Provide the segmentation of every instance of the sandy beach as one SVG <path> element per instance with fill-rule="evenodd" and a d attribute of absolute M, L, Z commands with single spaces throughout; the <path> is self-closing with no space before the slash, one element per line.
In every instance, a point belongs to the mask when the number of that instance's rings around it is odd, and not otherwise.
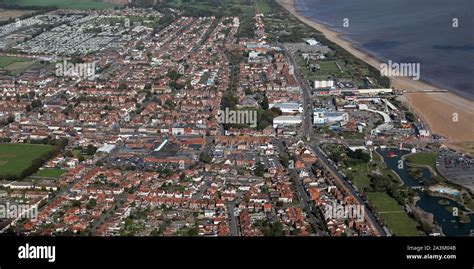
<path fill-rule="evenodd" d="M 457 145 L 457 149 L 463 149 L 462 142 L 474 141 L 474 102 L 457 95 L 450 92 L 419 92 L 425 90 L 436 90 L 439 88 L 420 80 L 415 80 L 405 77 L 391 77 L 391 84 L 394 89 L 406 92 L 402 98 L 411 108 L 415 114 L 423 120 L 427 124 L 432 132 L 448 138 L 451 143 Z M 323 33 L 328 39 L 342 47 L 356 57 L 364 61 L 380 70 L 381 61 L 370 55 L 357 49 L 348 41 L 342 38 L 340 33 L 330 30 L 324 25 L 316 22 L 311 19 L 297 13 L 294 0 L 279 0 L 278 2 L 291 13 L 301 21 L 310 26 Z M 457 122 L 453 120 L 453 113 L 457 113 Z"/>

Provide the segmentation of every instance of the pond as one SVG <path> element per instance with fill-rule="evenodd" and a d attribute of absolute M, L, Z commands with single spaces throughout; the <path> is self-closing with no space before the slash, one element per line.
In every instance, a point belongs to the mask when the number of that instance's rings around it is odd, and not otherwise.
<path fill-rule="evenodd" d="M 447 236 L 469 236 L 471 230 L 474 230 L 474 214 L 468 214 L 471 219 L 470 223 L 460 223 L 457 217 L 453 216 L 452 212 L 448 211 L 446 207 L 452 207 L 463 208 L 453 200 L 427 195 L 422 190 L 417 190 L 418 195 L 420 198 L 417 202 L 417 206 L 425 211 L 433 214 L 433 217 L 437 224 L 441 226 L 443 233 Z M 377 152 L 384 157 L 383 158 L 388 167 L 398 174 L 405 185 L 412 187 L 422 186 L 423 183 L 431 183 L 431 172 L 425 168 L 420 168 L 422 172 L 419 179 L 415 180 L 409 176 L 407 163 L 401 159 L 403 155 L 409 154 L 409 151 L 392 148 L 388 148 L 386 149 L 378 149 Z M 440 204 L 440 200 L 446 200 L 450 203 L 446 205 Z"/>

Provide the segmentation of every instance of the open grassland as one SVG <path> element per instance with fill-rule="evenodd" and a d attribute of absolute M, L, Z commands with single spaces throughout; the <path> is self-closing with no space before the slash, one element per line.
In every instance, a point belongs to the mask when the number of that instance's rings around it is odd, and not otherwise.
<path fill-rule="evenodd" d="M 436 166 L 435 166 L 437 155 L 437 153 L 433 152 L 421 152 L 419 153 L 415 153 L 410 155 L 406 157 L 406 160 L 410 163 L 429 166 L 435 170 L 436 170 Z"/>
<path fill-rule="evenodd" d="M 22 144 L 21 144 L 0 144 L 0 176 L 5 176 L 9 175 L 18 176 L 26 169 L 31 165 L 34 160 L 40 157 L 44 154 L 46 154 L 54 149 L 54 147 L 49 145 Z"/>
<path fill-rule="evenodd" d="M 419 235 L 415 224 L 404 210 L 403 207 L 398 204 L 395 199 L 394 199 L 387 194 L 383 192 L 371 192 L 367 194 L 368 198 L 371 203 L 375 207 L 378 214 L 388 228 L 394 235 L 401 236 L 414 236 Z"/>
<path fill-rule="evenodd" d="M 13 75 L 16 75 L 21 73 L 27 69 L 34 64 L 34 61 L 30 59 L 26 58 L 15 57 L 7 56 L 0 56 L 0 68 L 7 70 L 7 71 Z"/>
<path fill-rule="evenodd" d="M 10 5 L 24 6 L 53 7 L 73 9 L 99 9 L 112 8 L 118 5 L 116 4 L 102 0 L 7 0 L 6 3 Z"/>
<path fill-rule="evenodd" d="M 0 9 L 0 22 L 2 21 L 6 21 L 10 19 L 14 19 L 22 16 L 25 15 L 33 13 L 32 11 L 28 10 L 8 10 Z"/>

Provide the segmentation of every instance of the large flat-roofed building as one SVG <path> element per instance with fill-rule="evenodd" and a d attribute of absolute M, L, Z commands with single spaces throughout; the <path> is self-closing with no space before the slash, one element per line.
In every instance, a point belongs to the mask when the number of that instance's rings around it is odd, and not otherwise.
<path fill-rule="evenodd" d="M 302 123 L 302 117 L 301 115 L 297 115 L 295 116 L 283 116 L 275 117 L 273 120 L 273 127 L 275 128 L 278 126 L 297 125 Z"/>
<path fill-rule="evenodd" d="M 303 108 L 301 104 L 297 103 L 293 103 L 287 102 L 289 103 L 273 103 L 269 105 L 270 108 L 274 108 L 272 107 L 278 108 L 285 114 L 290 114 L 301 113 L 303 112 Z"/>
<path fill-rule="evenodd" d="M 325 109 L 314 109 L 313 112 L 313 124 L 319 125 L 329 123 L 346 122 L 349 120 L 349 116 L 347 112 L 328 111 Z"/>

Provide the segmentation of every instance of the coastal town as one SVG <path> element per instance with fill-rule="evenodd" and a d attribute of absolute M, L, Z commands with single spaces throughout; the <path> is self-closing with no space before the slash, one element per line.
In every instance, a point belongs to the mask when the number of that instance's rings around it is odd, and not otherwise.
<path fill-rule="evenodd" d="M 320 32 L 292 16 L 280 0 L 230 0 L 218 7 L 211 1 L 172 1 L 113 1 L 113 7 L 100 9 L 39 9 L 2 22 L 0 28 L 0 210 L 0 233 L 24 235 L 135 236 L 474 236 L 474 160 L 471 152 L 452 146 L 452 138 L 433 129 L 405 97 L 408 90 L 392 87 L 390 78 L 329 40 Z"/>

